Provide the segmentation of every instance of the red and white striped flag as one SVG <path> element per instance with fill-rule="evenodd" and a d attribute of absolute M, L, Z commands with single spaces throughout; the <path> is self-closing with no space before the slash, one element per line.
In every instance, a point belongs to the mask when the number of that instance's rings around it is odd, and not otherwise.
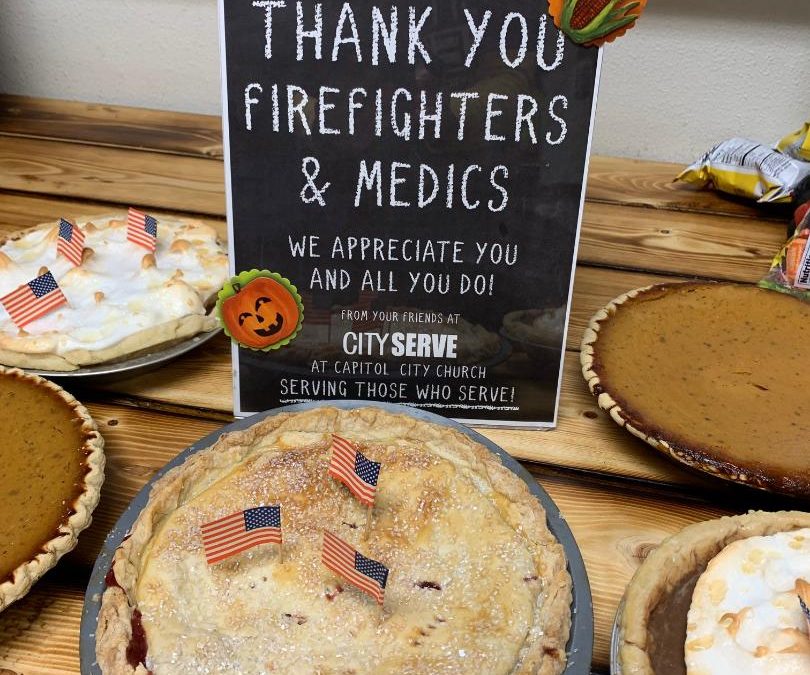
<path fill-rule="evenodd" d="M 359 452 L 353 443 L 337 435 L 333 435 L 332 444 L 332 454 L 328 470 L 328 474 L 343 483 L 362 504 L 369 507 L 373 506 L 376 494 L 381 464 L 367 459 L 363 454 Z"/>
<path fill-rule="evenodd" d="M 325 529 L 323 539 L 322 562 L 326 567 L 375 599 L 379 604 L 383 604 L 389 569 L 378 561 L 365 557 L 347 543 Z"/>
<path fill-rule="evenodd" d="M 257 507 L 238 512 L 202 525 L 202 537 L 207 563 L 212 565 L 261 544 L 282 544 L 281 513 L 281 505 Z"/>
<path fill-rule="evenodd" d="M 32 322 L 59 307 L 67 304 L 67 300 L 50 271 L 48 271 L 0 298 L 0 302 L 9 314 L 13 322 L 21 329 Z"/>
<path fill-rule="evenodd" d="M 65 219 L 61 218 L 59 222 L 59 230 L 57 240 L 57 255 L 61 254 L 66 258 L 75 266 L 80 266 L 82 262 L 82 255 L 84 247 L 85 236 L 81 229 L 76 225 Z"/>
<path fill-rule="evenodd" d="M 127 220 L 127 240 L 140 246 L 152 252 L 156 251 L 157 227 L 158 223 L 155 218 L 133 208 L 129 208 Z"/>

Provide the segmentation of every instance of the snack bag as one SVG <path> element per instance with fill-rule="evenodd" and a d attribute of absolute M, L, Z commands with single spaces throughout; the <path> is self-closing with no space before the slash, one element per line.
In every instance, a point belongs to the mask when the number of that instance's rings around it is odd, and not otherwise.
<path fill-rule="evenodd" d="M 793 158 L 810 162 L 810 120 L 804 124 L 802 128 L 795 132 L 786 136 L 777 143 L 776 149 Z"/>
<path fill-rule="evenodd" d="M 796 211 L 794 217 L 796 228 L 793 235 L 775 257 L 768 275 L 758 283 L 760 287 L 771 289 L 795 295 L 810 302 L 810 201 L 799 207 Z"/>
<path fill-rule="evenodd" d="M 791 202 L 810 181 L 810 164 L 789 157 L 754 141 L 741 138 L 733 138 L 717 145 L 679 175 L 677 179 L 704 187 L 710 184 L 717 189 L 729 193 L 756 199 L 761 203 Z"/>

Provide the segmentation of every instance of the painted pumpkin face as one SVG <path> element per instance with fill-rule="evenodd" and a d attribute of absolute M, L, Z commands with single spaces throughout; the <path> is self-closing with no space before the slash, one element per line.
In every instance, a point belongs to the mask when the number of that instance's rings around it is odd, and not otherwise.
<path fill-rule="evenodd" d="M 221 308 L 221 316 L 233 338 L 243 345 L 259 349 L 267 347 L 287 338 L 296 330 L 300 315 L 296 300 L 287 288 L 272 278 L 264 277 L 257 277 L 238 290 L 223 302 Z"/>

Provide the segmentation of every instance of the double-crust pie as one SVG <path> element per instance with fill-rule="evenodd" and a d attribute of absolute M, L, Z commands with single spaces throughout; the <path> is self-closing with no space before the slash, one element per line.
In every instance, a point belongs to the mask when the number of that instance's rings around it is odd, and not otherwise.
<path fill-rule="evenodd" d="M 4 308 L 0 305 L 0 363 L 27 368 L 68 371 L 87 365 L 118 360 L 158 345 L 173 342 L 216 327 L 216 319 L 206 312 L 206 303 L 212 299 L 227 277 L 227 255 L 213 228 L 197 220 L 159 217 L 156 250 L 152 253 L 127 240 L 127 214 L 77 218 L 75 224 L 85 236 L 81 265 L 75 266 L 65 257 L 57 254 L 58 223 L 48 223 L 10 237 L 0 245 L 0 296 L 4 296 L 49 269 L 68 302 L 21 328 L 16 326 Z"/>
<path fill-rule="evenodd" d="M 564 667 L 571 620 L 572 587 L 562 547 L 547 528 L 544 511 L 526 485 L 484 447 L 454 429 L 369 407 L 346 411 L 326 407 L 268 417 L 244 431 L 229 434 L 160 478 L 126 539 L 116 551 L 103 596 L 96 633 L 98 662 L 105 675 L 152 672 L 156 675 L 199 672 L 236 673 L 459 673 L 561 673 Z M 215 565 L 207 565 L 201 538 L 201 525 L 245 508 L 281 504 L 284 558 L 272 545 L 259 546 Z M 383 607 L 344 582 L 320 563 L 323 531 L 330 531 L 390 569 Z M 382 463 L 370 527 L 366 533 L 366 509 L 327 473 L 333 433 L 355 443 L 369 460 Z"/>
<path fill-rule="evenodd" d="M 0 610 L 27 593 L 33 583 L 76 545 L 78 534 L 91 523 L 91 514 L 98 502 L 104 467 L 103 441 L 86 409 L 69 394 L 49 381 L 17 370 L 0 368 L 0 427 L 4 435 L 0 448 Z"/>
<path fill-rule="evenodd" d="M 805 395 L 807 341 L 810 334 L 810 304 L 790 296 L 744 284 L 687 282 L 678 284 L 663 284 L 633 291 L 619 297 L 593 317 L 583 339 L 581 355 L 584 376 L 600 407 L 617 423 L 676 460 L 716 476 L 762 488 L 803 495 L 810 495 L 810 462 L 806 448 L 810 433 L 810 397 Z"/>
<path fill-rule="evenodd" d="M 612 665 L 618 675 L 724 675 L 728 673 L 771 675 L 797 675 L 810 671 L 810 636 L 797 591 L 801 581 L 810 581 L 810 513 L 796 512 L 756 512 L 693 524 L 662 543 L 640 566 L 626 591 L 623 609 L 618 619 L 618 660 Z"/>

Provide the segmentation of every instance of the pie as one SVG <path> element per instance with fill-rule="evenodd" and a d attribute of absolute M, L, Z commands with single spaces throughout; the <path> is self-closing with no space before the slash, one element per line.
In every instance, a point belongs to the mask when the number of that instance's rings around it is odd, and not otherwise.
<path fill-rule="evenodd" d="M 758 487 L 806 496 L 810 491 L 810 464 L 807 453 L 807 440 L 810 436 L 810 397 L 805 395 L 807 337 L 810 333 L 810 305 L 790 296 L 744 284 L 690 282 L 678 284 L 664 284 L 629 292 L 599 311 L 592 319 L 583 339 L 581 355 L 584 376 L 600 407 L 608 412 L 613 420 L 674 459 L 717 476 Z"/>
<path fill-rule="evenodd" d="M 78 218 L 75 223 L 85 235 L 82 263 L 76 267 L 65 257 L 57 254 L 58 223 L 48 223 L 10 237 L 0 246 L 0 297 L 5 295 L 39 275 L 44 267 L 50 271 L 69 302 L 20 329 L 14 323 L 0 304 L 0 364 L 45 370 L 68 371 L 88 365 L 119 360 L 158 345 L 174 342 L 216 328 L 216 319 L 206 312 L 206 306 L 227 278 L 227 255 L 214 229 L 200 221 L 163 217 L 159 219 L 156 251 L 152 253 L 127 240 L 126 214 Z"/>
<path fill-rule="evenodd" d="M 617 619 L 619 642 L 617 672 L 623 675 L 721 675 L 728 673 L 771 675 L 788 675 L 810 672 L 810 639 L 796 590 L 797 580 L 810 576 L 810 513 L 796 512 L 756 512 L 693 524 L 662 543 L 640 566 L 626 590 L 623 609 Z"/>
<path fill-rule="evenodd" d="M 504 317 L 503 324 L 503 332 L 506 337 L 517 342 L 548 346 L 558 348 L 561 343 L 565 325 L 565 306 L 556 308 L 520 310 L 507 313 Z"/>
<path fill-rule="evenodd" d="M 3 441 L 0 445 L 0 580 L 0 611 L 27 593 L 33 583 L 55 564 L 61 556 L 75 547 L 78 534 L 90 524 L 92 512 L 97 504 L 104 475 L 103 440 L 86 409 L 69 394 L 48 380 L 13 369 L 0 368 L 0 427 L 3 431 Z"/>
<path fill-rule="evenodd" d="M 547 528 L 544 510 L 522 480 L 506 469 L 490 451 L 454 429 L 369 407 L 346 410 L 323 407 L 268 417 L 242 432 L 228 434 L 159 479 L 125 542 L 115 552 L 96 628 L 97 660 L 104 674 L 152 672 L 156 675 L 196 672 L 263 673 L 529 673 L 558 674 L 564 669 L 571 618 L 572 585 L 562 547 Z M 230 513 L 267 504 L 282 505 L 283 563 L 275 546 L 259 546 L 215 565 L 206 565 L 200 527 Z M 390 569 L 383 607 L 337 577 L 320 563 L 322 532 L 327 530 Z M 369 460 L 382 463 L 371 525 L 365 536 L 366 509 L 327 473 L 333 432 L 354 443 Z"/>

